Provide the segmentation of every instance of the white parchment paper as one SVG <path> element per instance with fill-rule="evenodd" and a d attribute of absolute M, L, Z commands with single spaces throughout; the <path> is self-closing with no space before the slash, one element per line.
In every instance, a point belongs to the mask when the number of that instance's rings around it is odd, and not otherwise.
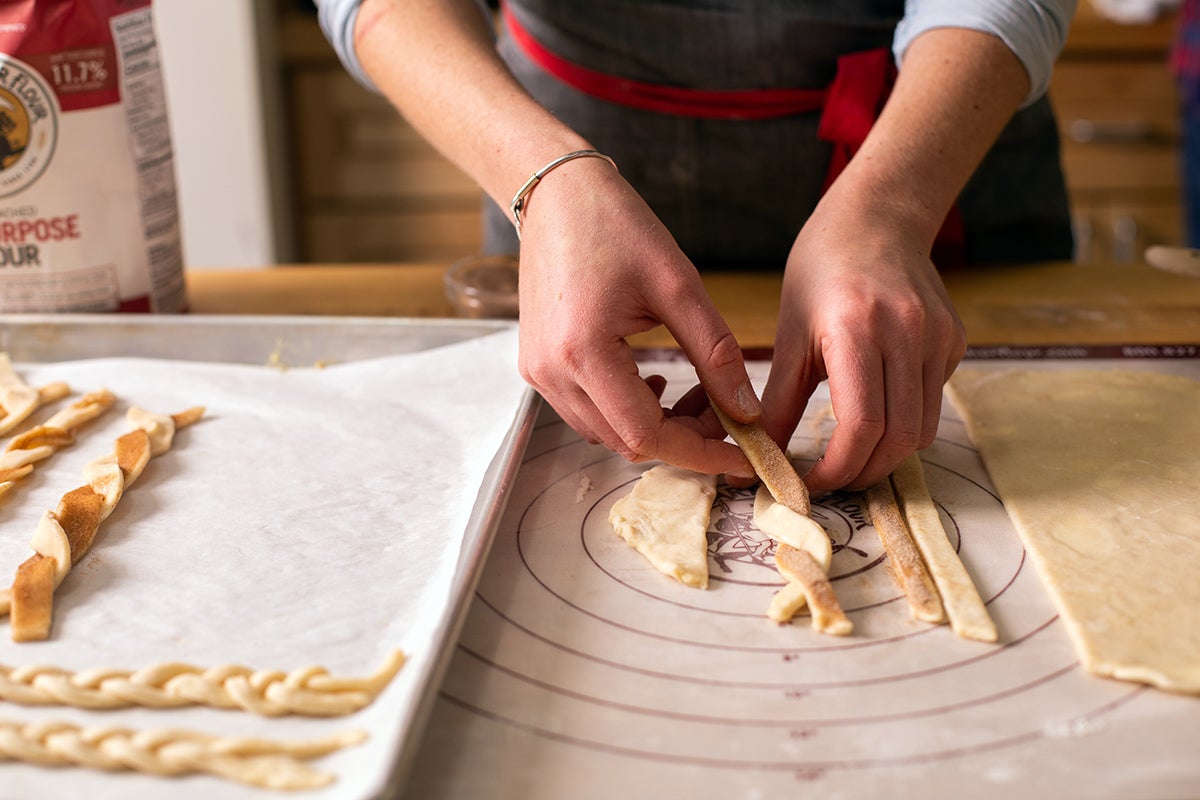
<path fill-rule="evenodd" d="M 90 712 L 60 707 L 32 708 L 0 702 L 0 719 L 19 721 L 50 718 L 142 728 L 182 727 L 220 735 L 310 738 L 358 727 L 372 734 L 368 742 L 315 763 L 339 776 L 331 788 L 303 793 L 305 797 L 369 798 L 379 791 L 405 733 L 398 722 L 418 699 L 414 678 L 421 663 L 437 656 L 433 635 L 449 602 L 465 529 L 487 468 L 506 438 L 527 390 L 516 371 L 516 331 L 508 331 L 442 348 L 324 368 L 279 368 L 120 358 L 17 366 L 34 386 L 61 379 L 80 393 L 106 386 L 118 396 L 117 407 L 82 431 L 76 444 L 39 465 L 0 508 L 0 571 L 7 577 L 31 552 L 28 542 L 39 518 L 63 493 L 82 484 L 83 464 L 112 450 L 113 440 L 128 429 L 123 413 L 133 404 L 163 414 L 205 405 L 204 421 L 177 433 L 173 449 L 152 461 L 103 526 L 89 555 L 72 571 L 56 594 L 53 636 L 46 643 L 13 644 L 0 618 L 0 665 L 50 664 L 74 670 L 105 667 L 134 669 L 170 660 L 208 666 L 229 662 L 288 671 L 311 663 L 326 666 L 333 675 L 369 675 L 395 647 L 406 650 L 411 660 L 376 703 L 352 716 L 332 719 L 260 718 L 248 713 L 207 709 Z M 208 777 L 172 779 L 0 763 L 0 798 L 228 798 L 281 796 Z"/>

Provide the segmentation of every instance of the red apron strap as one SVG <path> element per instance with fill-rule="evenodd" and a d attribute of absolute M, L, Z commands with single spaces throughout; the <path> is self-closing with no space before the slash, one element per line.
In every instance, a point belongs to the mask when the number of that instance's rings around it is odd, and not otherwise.
<path fill-rule="evenodd" d="M 570 86 L 590 96 L 627 107 L 659 113 L 705 119 L 756 120 L 784 117 L 823 109 L 817 137 L 834 145 L 823 189 L 828 189 L 863 143 L 886 100 L 896 75 L 888 49 L 882 48 L 839 56 L 835 78 L 827 89 L 782 89 L 704 90 L 643 82 L 607 74 L 578 65 L 548 50 L 523 27 L 504 2 L 500 4 L 502 17 L 516 45 L 537 66 Z M 963 263 L 965 254 L 962 220 L 956 207 L 951 209 L 934 245 L 935 261 L 939 266 Z"/>
<path fill-rule="evenodd" d="M 828 96 L 818 129 L 818 137 L 833 144 L 833 148 L 823 190 L 828 190 L 864 142 L 890 92 L 896 76 L 890 53 L 883 48 L 849 54 L 839 57 L 835 77 L 829 88 Z M 965 232 L 958 206 L 952 206 L 935 240 L 931 259 L 940 267 L 960 266 L 965 263 Z"/>
<path fill-rule="evenodd" d="M 637 81 L 592 70 L 569 61 L 548 50 L 529 33 L 508 9 L 507 4 L 501 3 L 503 19 L 514 41 L 530 60 L 547 72 L 572 87 L 593 97 L 637 109 L 680 116 L 714 119 L 749 120 L 775 118 L 819 110 L 824 105 L 826 94 L 824 89 L 701 90 Z"/>

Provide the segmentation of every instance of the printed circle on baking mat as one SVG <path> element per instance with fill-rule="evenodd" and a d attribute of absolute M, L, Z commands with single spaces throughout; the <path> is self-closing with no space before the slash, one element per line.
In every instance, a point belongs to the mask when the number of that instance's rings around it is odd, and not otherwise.
<path fill-rule="evenodd" d="M 523 568 L 556 599 L 583 613 L 645 635 L 721 648 L 736 640 L 753 649 L 753 632 L 766 632 L 758 647 L 775 650 L 782 645 L 764 616 L 773 592 L 784 583 L 772 566 L 773 545 L 752 523 L 753 492 L 721 487 L 709 533 L 710 589 L 689 588 L 657 571 L 644 557 L 615 535 L 607 518 L 614 501 L 628 493 L 643 470 L 611 455 L 581 469 L 592 484 L 589 494 L 564 509 L 560 499 L 578 483 L 577 472 L 552 477 L 549 487 L 529 504 L 517 528 L 517 544 Z M 806 616 L 783 629 L 791 640 L 784 647 L 859 647 L 866 641 L 921 634 L 931 628 L 911 622 L 905 602 L 887 572 L 878 539 L 850 495 L 835 495 L 814 505 L 814 514 L 832 531 L 837 548 L 831 571 L 838 597 L 860 630 L 851 640 L 815 635 L 805 629 Z M 974 571 L 982 596 L 989 601 L 1007 591 L 1022 570 L 1024 552 L 995 496 L 957 469 L 929 463 L 929 481 L 944 510 L 943 515 L 952 543 L 964 543 L 963 558 Z M 959 521 L 962 509 L 969 509 L 972 522 L 964 532 Z M 1042 616 L 1029 622 L 1035 626 L 1046 619 Z M 567 538 L 577 539 L 577 547 L 570 547 Z"/>

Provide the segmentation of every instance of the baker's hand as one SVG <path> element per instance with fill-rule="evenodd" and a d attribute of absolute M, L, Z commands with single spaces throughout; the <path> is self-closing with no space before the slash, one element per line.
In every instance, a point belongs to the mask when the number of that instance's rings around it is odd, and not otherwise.
<path fill-rule="evenodd" d="M 520 274 L 520 367 L 522 374 L 572 427 L 592 443 L 601 443 L 634 462 L 656 459 L 701 472 L 753 477 L 753 469 L 739 449 L 724 441 L 725 433 L 711 411 L 693 416 L 664 410 L 659 403 L 662 381 L 643 381 L 625 337 L 664 324 L 695 366 L 704 390 L 731 416 L 749 423 L 762 411 L 749 382 L 739 345 L 709 299 L 695 269 L 651 210 L 611 166 L 597 159 L 578 159 L 551 172 L 530 196 L 523 214 Z"/>
<path fill-rule="evenodd" d="M 820 461 L 803 477 L 815 495 L 837 488 L 863 489 L 881 479 L 910 454 L 933 443 L 940 416 L 942 388 L 966 350 L 966 334 L 928 254 L 929 245 L 911 227 L 837 196 L 836 186 L 825 197 L 796 240 L 788 259 L 772 368 L 763 399 L 762 425 L 776 440 L 786 442 L 794 430 L 814 389 L 827 377 L 836 425 Z"/>

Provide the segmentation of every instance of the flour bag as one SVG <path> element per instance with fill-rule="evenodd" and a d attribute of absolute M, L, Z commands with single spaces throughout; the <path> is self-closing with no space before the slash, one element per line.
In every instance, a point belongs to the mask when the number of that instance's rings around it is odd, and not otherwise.
<path fill-rule="evenodd" d="M 186 301 L 172 146 L 150 0 L 0 0 L 0 312 L 184 311 Z"/>

